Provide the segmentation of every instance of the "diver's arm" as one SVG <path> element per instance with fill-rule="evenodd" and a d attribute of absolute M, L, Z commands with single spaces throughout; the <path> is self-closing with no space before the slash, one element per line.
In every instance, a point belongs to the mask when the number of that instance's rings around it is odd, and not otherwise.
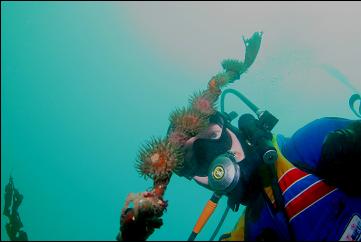
<path fill-rule="evenodd" d="M 291 162 L 295 165 L 301 168 L 306 168 L 307 171 L 312 173 L 316 171 L 320 161 L 324 141 L 328 134 L 336 130 L 345 128 L 355 121 L 347 119 L 332 117 L 325 117 L 323 118 L 317 119 L 307 124 L 301 128 L 296 131 L 290 138 L 286 138 L 279 136 L 277 140 L 280 146 L 283 155 Z"/>
<path fill-rule="evenodd" d="M 353 192 L 355 188 L 361 185 L 359 173 L 361 160 L 360 154 L 361 150 L 361 134 L 360 120 L 352 120 L 341 118 L 330 118 L 328 117 L 315 120 L 309 123 L 297 131 L 291 138 L 283 140 L 281 149 L 284 156 L 295 165 L 319 176 L 331 184 L 341 188 L 341 189 Z"/>

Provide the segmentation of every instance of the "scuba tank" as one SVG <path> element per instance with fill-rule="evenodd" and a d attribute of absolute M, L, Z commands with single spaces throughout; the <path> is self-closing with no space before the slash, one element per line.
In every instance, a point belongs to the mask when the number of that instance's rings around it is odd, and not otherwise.
<path fill-rule="evenodd" d="M 242 132 L 249 143 L 257 147 L 259 153 L 263 159 L 265 163 L 272 164 L 277 158 L 277 153 L 274 147 L 273 148 L 271 131 L 277 123 L 278 119 L 274 116 L 267 110 L 263 111 L 261 110 L 246 97 L 236 90 L 234 89 L 227 89 L 222 93 L 221 100 L 221 112 L 224 113 L 224 103 L 225 95 L 229 93 L 236 95 L 241 100 L 258 116 L 258 120 L 254 118 L 251 114 L 245 114 L 240 117 L 238 121 L 238 129 Z M 235 113 L 231 116 L 235 117 Z"/>

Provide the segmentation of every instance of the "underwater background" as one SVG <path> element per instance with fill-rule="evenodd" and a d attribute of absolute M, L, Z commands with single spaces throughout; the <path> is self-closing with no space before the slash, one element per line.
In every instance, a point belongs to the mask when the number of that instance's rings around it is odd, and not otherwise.
<path fill-rule="evenodd" d="M 18 2 L 1 2 L 1 212 L 3 208 L 3 192 L 11 173 L 16 187 L 25 197 L 18 211 L 30 240 L 114 240 L 119 228 L 120 212 L 128 193 L 143 191 L 152 186 L 152 181 L 141 178 L 134 167 L 139 147 L 152 137 L 164 137 L 169 124 L 168 115 L 177 107 L 187 106 L 190 94 L 197 90 L 204 89 L 212 76 L 222 70 L 220 63 L 225 58 L 243 58 L 245 48 L 241 36 L 249 37 L 256 31 L 263 31 L 263 39 L 256 61 L 240 79 L 227 87 L 239 90 L 261 108 L 268 110 L 280 119 L 274 131 L 289 136 L 308 122 L 324 116 L 334 116 L 356 119 L 348 107 L 348 98 L 361 90 L 361 2 L 297 2 L 293 3 L 267 2 Z M 211 193 L 194 182 L 174 175 L 165 194 L 169 206 L 163 218 L 164 225 L 151 236 L 149 240 L 186 240 Z M 196 240 L 208 240 L 220 219 L 226 204 L 226 199 L 222 198 L 218 208 Z M 226 111 L 251 112 L 236 98 L 230 95 L 226 100 Z M 230 213 L 217 237 L 232 230 L 241 213 L 242 207 L 238 213 Z M 1 240 L 8 240 L 5 229 L 7 218 L 1 217 Z"/>

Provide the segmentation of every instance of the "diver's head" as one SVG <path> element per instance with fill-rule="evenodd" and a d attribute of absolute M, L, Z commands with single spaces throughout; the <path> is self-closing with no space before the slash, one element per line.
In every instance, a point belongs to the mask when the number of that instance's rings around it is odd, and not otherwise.
<path fill-rule="evenodd" d="M 227 152 L 233 152 L 238 160 L 242 160 L 244 157 L 244 152 L 241 144 L 237 136 L 228 126 L 224 117 L 218 112 L 210 116 L 209 123 L 205 129 L 204 129 L 195 136 L 188 139 L 182 147 L 183 156 L 184 158 L 183 163 L 183 167 L 176 172 L 179 176 L 183 176 L 189 179 L 195 178 L 196 182 L 198 177 L 206 177 L 208 174 L 208 170 L 211 163 L 216 157 Z"/>
<path fill-rule="evenodd" d="M 254 193 L 257 193 L 259 186 L 257 171 L 262 163 L 262 159 L 257 153 L 252 145 L 247 142 L 245 136 L 242 131 L 232 126 L 221 113 L 217 112 L 209 118 L 209 125 L 201 132 L 195 136 L 187 140 L 182 148 L 184 156 L 183 167 L 175 173 L 189 179 L 193 179 L 199 184 L 207 189 L 227 195 L 232 204 L 241 204 L 246 205 Z M 216 173 L 220 168 L 224 175 L 215 178 Z"/>

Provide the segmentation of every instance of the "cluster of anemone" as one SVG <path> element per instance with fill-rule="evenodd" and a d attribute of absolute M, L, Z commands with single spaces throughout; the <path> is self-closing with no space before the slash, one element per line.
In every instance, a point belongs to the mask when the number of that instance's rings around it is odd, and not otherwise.
<path fill-rule="evenodd" d="M 247 67 L 242 61 L 233 59 L 227 59 L 222 62 L 223 71 L 213 76 L 209 82 L 206 90 L 196 92 L 190 97 L 188 107 L 179 108 L 172 112 L 169 118 L 171 129 L 166 138 L 162 139 L 154 139 L 142 147 L 138 157 L 137 168 L 141 175 L 155 179 L 168 176 L 178 168 L 182 167 L 183 159 L 181 149 L 188 139 L 195 136 L 205 128 L 208 124 L 208 120 L 209 116 L 216 112 L 216 108 L 215 104 L 222 91 L 222 88 L 240 78 L 240 75 L 246 71 Z M 251 45 L 246 45 L 246 57 L 248 53 L 256 55 L 259 49 L 251 50 Z M 255 33 L 251 40 L 245 40 L 245 42 L 260 40 L 262 35 Z"/>
<path fill-rule="evenodd" d="M 246 50 L 244 62 L 237 60 L 227 59 L 222 62 L 223 71 L 213 76 L 209 82 L 206 90 L 197 92 L 190 97 L 188 107 L 177 109 L 169 116 L 170 127 L 165 138 L 154 138 L 141 147 L 136 164 L 136 168 L 141 175 L 154 180 L 153 191 L 135 194 L 132 193 L 128 195 L 122 214 L 125 218 L 123 224 L 136 219 L 138 213 L 143 213 L 151 212 L 156 217 L 160 217 L 167 206 L 167 202 L 162 199 L 165 190 L 173 172 L 177 173 L 183 166 L 183 146 L 188 139 L 195 136 L 205 128 L 208 124 L 209 116 L 216 112 L 216 107 L 215 103 L 222 92 L 222 88 L 240 78 L 240 75 L 245 72 L 254 61 L 257 55 L 261 41 L 262 36 L 262 32 L 257 32 L 249 39 L 243 39 L 246 46 Z M 127 210 L 131 202 L 134 206 L 133 210 Z M 132 211 L 127 213 L 126 211 Z"/>
<path fill-rule="evenodd" d="M 131 202 L 134 205 L 135 215 L 142 211 L 148 210 L 160 215 L 167 204 L 162 199 L 167 182 L 162 182 L 169 180 L 172 172 L 176 172 L 183 166 L 183 158 L 182 147 L 188 139 L 195 136 L 208 126 L 209 122 L 209 117 L 216 112 L 216 102 L 221 93 L 221 89 L 234 80 L 240 73 L 236 71 L 241 69 L 241 63 L 233 60 L 225 60 L 222 64 L 225 71 L 214 76 L 209 82 L 206 90 L 195 92 L 189 99 L 189 103 L 188 107 L 179 108 L 171 113 L 169 119 L 171 129 L 166 138 L 153 138 L 142 146 L 139 152 L 136 164 L 136 168 L 141 176 L 155 180 L 155 185 L 159 180 L 159 184 L 154 186 L 152 196 L 148 196 L 148 193 L 131 194 L 127 200 L 127 207 Z"/>
<path fill-rule="evenodd" d="M 142 147 L 139 153 L 136 165 L 137 170 L 142 175 L 154 179 L 158 179 L 169 176 L 173 172 L 182 167 L 183 161 L 182 153 L 181 149 L 188 139 L 195 136 L 208 126 L 209 122 L 209 117 L 216 112 L 216 102 L 221 92 L 221 89 L 230 82 L 229 72 L 226 72 L 218 74 L 211 79 L 206 90 L 195 92 L 189 99 L 189 103 L 188 107 L 179 108 L 171 113 L 169 119 L 172 128 L 165 139 L 153 139 Z"/>

